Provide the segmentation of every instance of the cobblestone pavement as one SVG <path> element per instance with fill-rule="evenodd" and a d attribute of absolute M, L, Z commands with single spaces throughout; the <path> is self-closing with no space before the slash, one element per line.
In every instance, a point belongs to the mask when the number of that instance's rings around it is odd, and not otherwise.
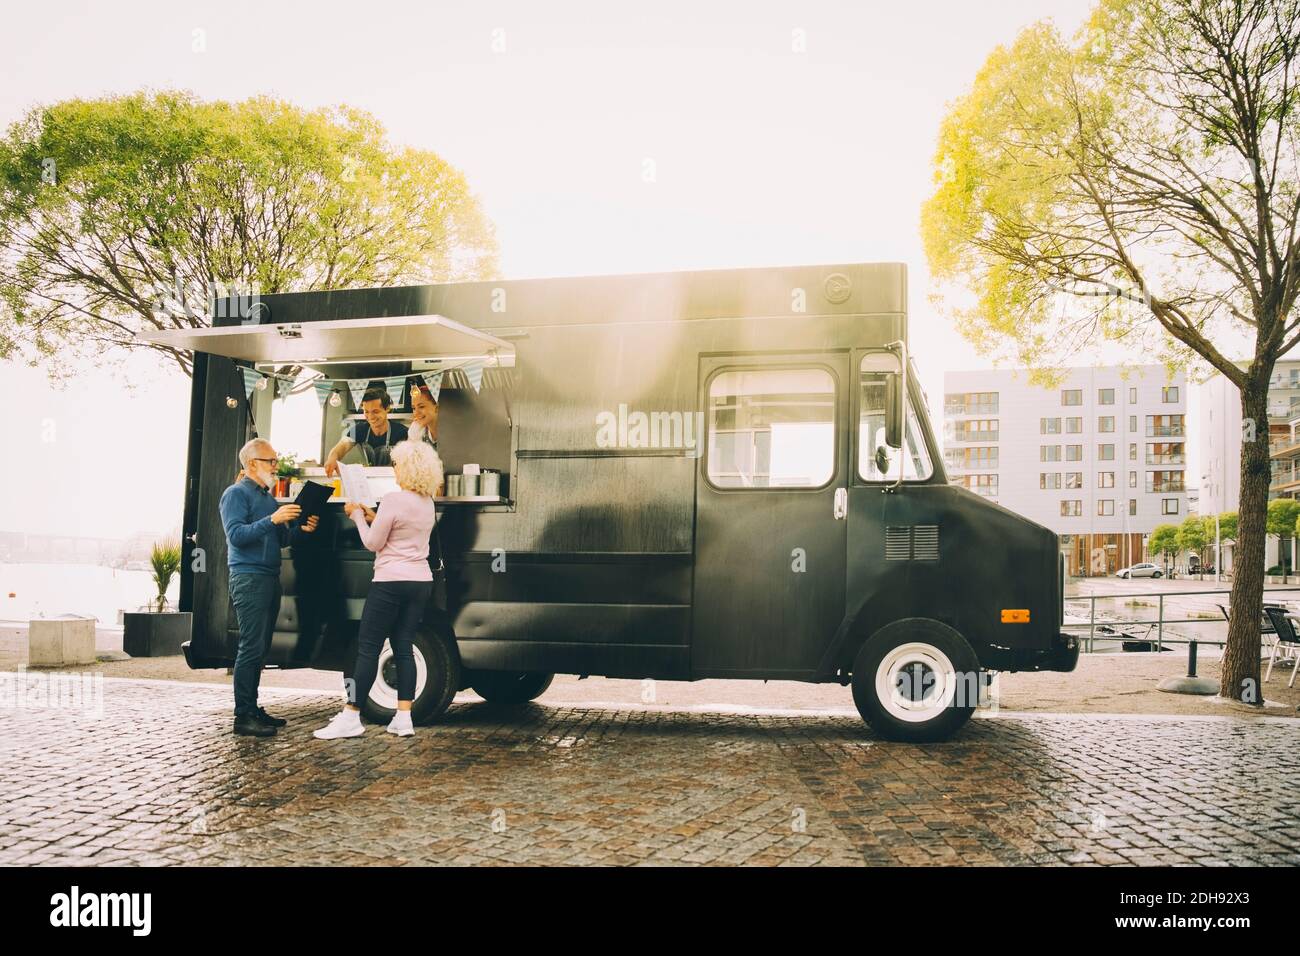
<path fill-rule="evenodd" d="M 1300 864 L 1300 733 L 1295 722 L 1223 718 L 1001 716 L 972 721 L 954 741 L 925 747 L 882 742 L 850 712 L 770 713 L 535 705 L 513 711 L 456 703 L 440 723 L 399 739 L 372 725 L 363 738 L 321 742 L 310 736 L 338 707 L 335 696 L 263 690 L 263 705 L 291 721 L 273 740 L 240 739 L 230 734 L 229 689 L 190 684 L 105 679 L 101 713 L 8 706 L 0 714 L 0 864 L 636 864 L 1182 864 L 1187 865 Z"/>

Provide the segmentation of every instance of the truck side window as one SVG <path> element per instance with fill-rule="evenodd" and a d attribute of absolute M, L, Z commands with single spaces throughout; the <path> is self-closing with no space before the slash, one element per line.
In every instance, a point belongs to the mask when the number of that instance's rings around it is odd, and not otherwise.
<path fill-rule="evenodd" d="M 862 359 L 860 370 L 860 411 L 858 445 L 858 466 L 860 478 L 867 481 L 884 481 L 896 479 L 899 471 L 898 455 L 903 454 L 903 480 L 916 481 L 928 479 L 934 470 L 916 415 L 916 410 L 909 396 L 907 400 L 903 448 L 895 449 L 885 445 L 885 397 L 890 377 L 899 375 L 897 359 L 887 353 L 867 353 Z M 887 464 L 883 471 L 878 465 L 877 450 L 884 448 Z"/>
<path fill-rule="evenodd" d="M 811 367 L 807 368 L 753 368 L 722 371 L 715 375 L 709 385 L 708 413 L 707 478 L 713 486 L 726 489 L 818 488 L 827 484 L 835 473 L 835 382 L 828 369 Z"/>

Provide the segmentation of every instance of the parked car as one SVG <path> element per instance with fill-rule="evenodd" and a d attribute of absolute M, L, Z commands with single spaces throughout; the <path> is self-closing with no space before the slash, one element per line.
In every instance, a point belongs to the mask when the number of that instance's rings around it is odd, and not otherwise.
<path fill-rule="evenodd" d="M 1140 577 L 1146 577 L 1159 578 L 1163 576 L 1163 572 L 1157 565 L 1150 563 L 1138 563 L 1129 567 L 1123 568 L 1116 572 L 1117 577 L 1125 579 Z"/>

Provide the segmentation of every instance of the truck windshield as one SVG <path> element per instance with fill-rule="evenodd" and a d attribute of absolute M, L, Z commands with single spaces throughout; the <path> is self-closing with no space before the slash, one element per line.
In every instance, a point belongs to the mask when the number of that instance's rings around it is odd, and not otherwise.
<path fill-rule="evenodd" d="M 858 444 L 858 468 L 860 477 L 867 481 L 883 481 L 897 478 L 899 471 L 899 454 L 903 455 L 903 479 L 909 481 L 927 480 L 934 471 L 914 404 L 908 395 L 903 449 L 895 449 L 885 445 L 885 397 L 891 378 L 899 375 L 897 359 L 890 353 L 874 352 L 863 356 L 860 368 L 860 410 Z M 881 469 L 877 454 L 880 449 L 884 449 L 885 469 Z"/>

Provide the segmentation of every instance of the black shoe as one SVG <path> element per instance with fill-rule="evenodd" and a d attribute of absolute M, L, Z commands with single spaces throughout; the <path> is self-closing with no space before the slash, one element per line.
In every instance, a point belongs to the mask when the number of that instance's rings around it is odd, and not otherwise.
<path fill-rule="evenodd" d="M 287 720 L 270 715 L 262 708 L 258 706 L 256 713 L 261 722 L 276 727 L 282 727 L 287 725 Z"/>
<path fill-rule="evenodd" d="M 262 722 L 256 715 L 248 716 L 236 715 L 233 730 L 236 735 L 260 737 L 269 737 L 276 735 L 276 726 Z"/>

